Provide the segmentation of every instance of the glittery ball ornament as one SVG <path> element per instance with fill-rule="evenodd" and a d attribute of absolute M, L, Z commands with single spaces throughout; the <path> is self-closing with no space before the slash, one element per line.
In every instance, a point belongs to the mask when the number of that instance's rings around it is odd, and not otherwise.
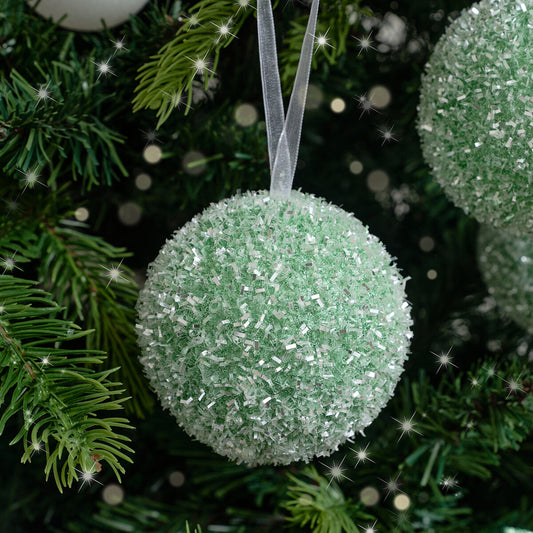
<path fill-rule="evenodd" d="M 382 244 L 352 215 L 311 195 L 293 191 L 287 200 L 273 199 L 265 192 L 246 193 L 212 205 L 174 234 L 149 268 L 148 278 L 137 305 L 139 317 L 138 335 L 145 372 L 165 408 L 170 410 L 187 433 L 240 464 L 285 464 L 328 454 L 371 423 L 392 396 L 407 356 L 411 324 L 409 304 L 405 301 L 404 282 Z"/>
<path fill-rule="evenodd" d="M 509 317 L 522 327 L 533 333 L 533 236 L 519 236 L 497 231 L 487 226 L 481 228 L 478 239 L 478 264 L 483 278 L 490 292 L 493 296 L 502 314 Z"/>
<path fill-rule="evenodd" d="M 35 6 L 35 10 L 43 17 L 50 18 L 55 22 L 66 16 L 59 24 L 63 28 L 80 31 L 98 31 L 104 29 L 102 18 L 105 22 L 106 26 L 110 28 L 126 22 L 131 14 L 137 14 L 149 0 L 27 0 L 30 6 Z"/>
<path fill-rule="evenodd" d="M 426 68 L 426 73 L 422 80 L 418 126 L 424 156 L 437 180 L 454 203 L 483 223 L 521 234 L 533 233 L 533 111 L 531 66 L 533 62 L 533 0 L 482 0 L 463 12 L 449 27 L 437 44 Z"/>

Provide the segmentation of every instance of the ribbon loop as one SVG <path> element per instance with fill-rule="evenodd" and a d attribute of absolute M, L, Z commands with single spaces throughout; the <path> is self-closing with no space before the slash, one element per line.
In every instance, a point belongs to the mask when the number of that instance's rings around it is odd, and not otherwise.
<path fill-rule="evenodd" d="M 289 197 L 292 186 L 298 154 L 310 72 L 318 11 L 319 0 L 312 0 L 311 12 L 308 22 L 287 115 L 285 119 L 276 48 L 274 20 L 270 0 L 257 0 L 257 17 L 260 63 L 271 175 L 270 195 L 276 197 L 285 198 Z"/>

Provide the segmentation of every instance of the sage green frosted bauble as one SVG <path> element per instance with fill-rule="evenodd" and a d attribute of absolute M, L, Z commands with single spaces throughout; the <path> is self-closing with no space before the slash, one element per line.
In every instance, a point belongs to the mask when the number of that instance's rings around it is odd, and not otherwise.
<path fill-rule="evenodd" d="M 448 28 L 437 44 L 427 66 L 421 89 L 418 127 L 424 156 L 437 180 L 454 203 L 483 223 L 521 234 L 533 233 L 533 45 L 533 0 L 483 0 L 463 12 Z"/>
<path fill-rule="evenodd" d="M 484 280 L 490 292 L 493 296 L 501 312 L 512 319 L 523 328 L 533 332 L 533 236 L 529 237 L 518 236 L 496 231 L 488 227 L 481 227 L 478 239 L 478 263 Z"/>
<path fill-rule="evenodd" d="M 411 324 L 409 304 L 405 301 L 404 281 L 381 243 L 352 215 L 313 196 L 293 191 L 289 200 L 271 199 L 266 192 L 247 193 L 212 205 L 168 239 L 150 268 L 138 304 L 138 336 L 146 375 L 165 408 L 169 409 L 187 433 L 234 461 L 250 464 L 283 464 L 329 454 L 357 432 L 368 426 L 392 396 L 407 356 Z"/>

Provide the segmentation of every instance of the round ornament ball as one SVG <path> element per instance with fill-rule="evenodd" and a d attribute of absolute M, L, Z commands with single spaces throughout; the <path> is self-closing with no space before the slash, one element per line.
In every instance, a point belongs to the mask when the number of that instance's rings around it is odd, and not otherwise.
<path fill-rule="evenodd" d="M 55 22 L 66 16 L 59 25 L 63 28 L 80 31 L 98 31 L 104 29 L 102 18 L 108 28 L 120 25 L 128 20 L 130 15 L 138 13 L 149 0 L 32 0 L 28 0 L 28 4 L 33 7 L 43 17 L 50 18 Z"/>
<path fill-rule="evenodd" d="M 480 229 L 478 240 L 478 264 L 483 278 L 502 314 L 512 319 L 519 325 L 528 331 L 533 332 L 533 237 L 512 235 L 485 226 Z"/>
<path fill-rule="evenodd" d="M 480 221 L 496 228 L 524 234 L 533 232 L 533 140 L 532 136 L 533 104 L 531 97 L 533 50 L 533 0 L 482 0 L 463 12 L 448 28 L 435 47 L 422 80 L 419 108 L 418 130 L 421 138 L 423 154 L 436 179 L 453 202 Z"/>
<path fill-rule="evenodd" d="M 139 320 L 137 327 L 144 369 L 164 408 L 168 408 L 187 433 L 232 460 L 250 465 L 283 464 L 329 454 L 372 422 L 391 397 L 402 372 L 411 334 L 410 306 L 405 298 L 405 283 L 382 244 L 353 215 L 314 196 L 293 191 L 287 200 L 273 199 L 265 192 L 245 193 L 212 205 L 174 234 L 151 265 L 137 305 Z"/>

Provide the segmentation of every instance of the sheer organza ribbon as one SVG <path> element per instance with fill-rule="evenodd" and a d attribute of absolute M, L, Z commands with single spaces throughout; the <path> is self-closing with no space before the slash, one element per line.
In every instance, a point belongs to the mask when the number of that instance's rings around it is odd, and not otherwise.
<path fill-rule="evenodd" d="M 312 0 L 311 11 L 304 39 L 300 58 L 286 118 L 284 111 L 277 57 L 275 31 L 271 0 L 257 0 L 257 20 L 261 74 L 271 176 L 270 196 L 280 198 L 289 198 L 297 162 L 304 111 L 307 94 L 317 19 L 319 0 Z"/>

